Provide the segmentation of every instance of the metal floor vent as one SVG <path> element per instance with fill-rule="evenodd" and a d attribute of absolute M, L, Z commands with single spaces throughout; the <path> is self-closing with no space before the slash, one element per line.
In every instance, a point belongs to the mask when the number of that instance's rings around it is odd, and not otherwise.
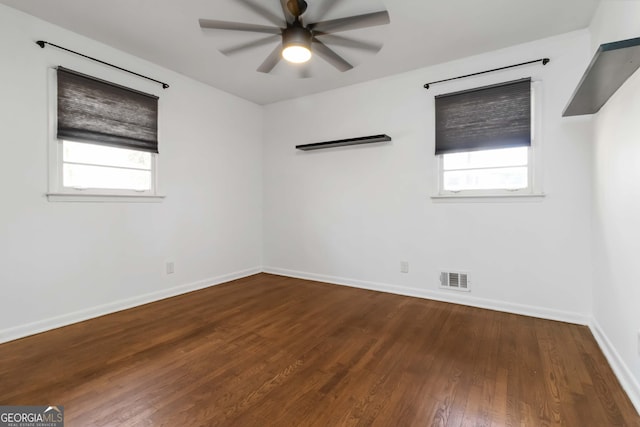
<path fill-rule="evenodd" d="M 468 273 L 452 272 L 441 272 L 440 279 L 442 289 L 443 288 L 461 291 L 470 291 L 469 286 Z"/>

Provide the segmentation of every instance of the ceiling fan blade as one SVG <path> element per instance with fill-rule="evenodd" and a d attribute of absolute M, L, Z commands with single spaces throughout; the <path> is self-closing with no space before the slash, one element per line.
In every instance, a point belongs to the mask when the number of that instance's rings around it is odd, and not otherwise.
<path fill-rule="evenodd" d="M 281 34 L 281 28 L 261 25 L 223 21 L 204 19 L 200 19 L 199 22 L 201 28 L 206 29 L 214 29 L 238 31 L 252 32 L 274 34 Z"/>
<path fill-rule="evenodd" d="M 308 25 L 309 28 L 316 32 L 327 33 L 332 33 L 382 25 L 389 24 L 390 20 L 387 10 L 383 11 L 360 15 L 319 22 Z"/>
<path fill-rule="evenodd" d="M 246 8 L 254 12 L 263 17 L 273 24 L 281 27 L 284 23 L 283 18 L 275 14 L 271 11 L 259 4 L 257 4 L 250 0 L 236 0 Z"/>
<path fill-rule="evenodd" d="M 315 8 L 314 12 L 317 19 L 323 19 L 335 6 L 338 1 L 339 0 L 324 0 L 319 6 Z"/>
<path fill-rule="evenodd" d="M 312 49 L 314 53 L 315 53 L 329 63 L 339 70 L 343 72 L 353 68 L 353 66 L 348 62 L 323 43 L 314 37 L 312 40 Z"/>
<path fill-rule="evenodd" d="M 339 46 L 358 49 L 373 52 L 377 52 L 381 49 L 383 45 L 381 44 L 358 40 L 356 39 L 330 34 L 316 34 L 316 37 L 320 37 L 323 42 Z"/>
<path fill-rule="evenodd" d="M 257 71 L 264 73 L 268 73 L 273 70 L 280 60 L 281 58 L 281 54 L 282 48 L 281 44 L 278 44 L 265 60 L 258 68 Z"/>
<path fill-rule="evenodd" d="M 248 50 L 257 47 L 263 46 L 269 44 L 282 38 L 278 35 L 272 35 L 253 41 L 245 43 L 228 48 L 219 50 L 220 52 L 227 56 L 235 54 L 245 50 Z"/>

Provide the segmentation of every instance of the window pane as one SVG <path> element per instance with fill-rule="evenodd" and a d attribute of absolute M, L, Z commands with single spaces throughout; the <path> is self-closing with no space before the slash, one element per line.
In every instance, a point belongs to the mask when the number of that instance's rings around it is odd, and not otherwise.
<path fill-rule="evenodd" d="M 510 166 L 526 166 L 528 163 L 528 147 L 516 147 L 511 148 L 492 150 L 486 150 L 469 152 L 446 154 L 443 155 L 443 164 L 444 170 L 503 167 Z"/>
<path fill-rule="evenodd" d="M 508 189 L 518 189 L 527 188 L 528 184 L 528 167 L 516 167 L 514 168 L 482 169 L 444 172 L 444 190 L 450 191 L 471 190 Z"/>
<path fill-rule="evenodd" d="M 151 170 L 151 152 L 146 152 L 133 150 L 92 144 L 68 141 L 63 141 L 63 162 L 69 162 L 132 168 L 146 169 Z"/>
<path fill-rule="evenodd" d="M 82 188 L 111 189 L 146 190 L 151 190 L 151 172 L 136 170 L 105 167 L 70 164 L 64 164 L 63 171 L 63 187 Z"/>

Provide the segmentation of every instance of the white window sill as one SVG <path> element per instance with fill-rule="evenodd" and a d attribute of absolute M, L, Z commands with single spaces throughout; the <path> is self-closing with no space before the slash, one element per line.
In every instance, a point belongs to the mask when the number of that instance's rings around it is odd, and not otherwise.
<path fill-rule="evenodd" d="M 164 195 L 119 195 L 97 194 L 84 193 L 82 194 L 54 193 L 47 193 L 46 195 L 49 202 L 82 202 L 105 203 L 161 203 L 165 197 Z"/>
<path fill-rule="evenodd" d="M 430 197 L 434 202 L 441 203 L 470 202 L 476 202 L 480 203 L 485 202 L 538 202 L 543 200 L 547 195 L 543 193 L 531 193 L 527 194 L 459 194 L 435 195 Z"/>

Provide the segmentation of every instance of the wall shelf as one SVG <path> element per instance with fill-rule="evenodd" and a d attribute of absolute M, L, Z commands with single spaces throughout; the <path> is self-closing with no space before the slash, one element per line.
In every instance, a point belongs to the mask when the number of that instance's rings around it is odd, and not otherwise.
<path fill-rule="evenodd" d="M 591 114 L 598 112 L 608 100 L 640 66 L 640 37 L 626 40 L 603 44 L 599 48 L 582 78 L 563 114 L 563 117 Z"/>
<path fill-rule="evenodd" d="M 363 137 L 354 138 L 307 144 L 301 145 L 297 145 L 295 149 L 306 151 L 329 148 L 349 146 L 354 145 L 374 143 L 392 141 L 391 137 L 385 134 L 376 135 Z"/>

